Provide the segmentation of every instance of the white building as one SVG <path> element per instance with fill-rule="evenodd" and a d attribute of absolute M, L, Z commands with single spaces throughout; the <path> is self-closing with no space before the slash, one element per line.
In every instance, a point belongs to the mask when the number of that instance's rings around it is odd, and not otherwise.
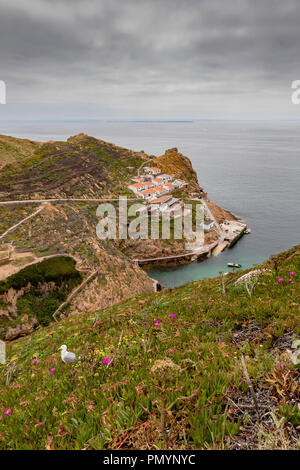
<path fill-rule="evenodd" d="M 133 191 L 137 194 L 142 191 L 148 189 L 154 188 L 156 186 L 155 183 L 146 181 L 144 182 L 136 183 L 128 186 L 129 189 Z"/>
<path fill-rule="evenodd" d="M 159 177 L 157 178 L 153 178 L 152 181 L 156 186 L 162 186 L 164 184 L 163 180 Z"/>
<path fill-rule="evenodd" d="M 163 180 L 164 183 L 167 183 L 172 181 L 172 176 L 171 176 L 168 174 L 161 174 L 160 173 L 159 178 Z"/>
<path fill-rule="evenodd" d="M 176 188 L 174 184 L 172 183 L 165 183 L 164 186 L 166 189 L 166 190 L 170 192 L 171 191 L 175 190 Z"/>
<path fill-rule="evenodd" d="M 167 191 L 165 188 L 161 187 L 154 187 L 156 188 L 152 188 L 141 191 L 140 194 L 144 199 L 151 199 L 156 198 L 166 193 Z"/>
<path fill-rule="evenodd" d="M 161 173 L 161 170 L 157 167 L 144 167 L 144 172 L 152 175 L 157 175 Z"/>
<path fill-rule="evenodd" d="M 184 186 L 185 183 L 181 181 L 177 180 L 174 180 L 173 183 L 176 188 L 180 188 L 180 187 Z"/>
<path fill-rule="evenodd" d="M 207 219 L 203 222 L 202 222 L 201 226 L 202 226 L 205 232 L 208 232 L 212 230 L 214 226 L 214 221 L 209 219 Z"/>

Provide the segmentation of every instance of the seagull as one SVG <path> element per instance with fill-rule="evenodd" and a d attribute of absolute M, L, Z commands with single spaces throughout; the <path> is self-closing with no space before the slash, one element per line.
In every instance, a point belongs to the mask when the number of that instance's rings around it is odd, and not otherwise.
<path fill-rule="evenodd" d="M 68 352 L 67 350 L 67 346 L 66 345 L 62 345 L 59 349 L 61 350 L 61 357 L 62 361 L 69 364 L 73 364 L 77 359 L 80 360 L 80 356 L 77 358 L 76 354 L 72 352 Z"/>

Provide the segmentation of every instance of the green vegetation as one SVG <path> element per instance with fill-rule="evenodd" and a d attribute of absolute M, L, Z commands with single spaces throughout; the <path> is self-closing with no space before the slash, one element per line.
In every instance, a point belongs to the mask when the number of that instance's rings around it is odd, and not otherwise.
<path fill-rule="evenodd" d="M 0 135 L 0 169 L 2 166 L 13 168 L 23 164 L 26 159 L 31 157 L 31 156 L 36 150 L 40 144 L 36 142 L 31 141 L 27 139 L 20 139 L 12 137 Z"/>
<path fill-rule="evenodd" d="M 59 283 L 68 279 L 81 279 L 80 275 L 75 268 L 75 260 L 67 257 L 55 257 L 44 261 L 30 265 L 21 270 L 15 274 L 0 282 L 0 292 L 2 294 L 11 288 L 18 290 L 28 285 L 28 283 L 36 287 L 40 283 L 53 281 Z"/>
<path fill-rule="evenodd" d="M 85 135 L 71 137 L 65 142 L 30 143 L 30 141 L 0 136 L 0 149 L 8 146 L 13 157 L 6 161 L 17 161 L 18 164 L 5 165 L 2 169 L 0 176 L 0 191 L 5 199 L 12 199 L 19 200 L 39 197 L 44 198 L 64 197 L 73 198 L 87 197 L 98 198 L 108 195 L 128 194 L 128 186 L 131 175 L 135 174 L 138 168 L 144 160 L 139 154 Z M 19 152 L 23 152 L 21 158 Z"/>
<path fill-rule="evenodd" d="M 52 316 L 61 303 L 63 303 L 71 292 L 81 280 L 81 275 L 75 268 L 75 263 L 74 259 L 65 257 L 55 257 L 26 267 L 15 274 L 0 282 L 0 294 L 7 294 L 8 290 L 12 288 L 16 291 L 17 296 L 15 300 L 9 301 L 10 296 L 8 294 L 7 303 L 3 300 L 0 301 L 0 308 L 4 311 L 13 309 L 14 314 L 9 317 L 5 315 L 0 317 L 0 338 L 4 340 L 8 326 L 14 328 L 18 325 L 23 323 L 25 318 L 28 320 L 35 318 L 39 325 L 46 326 L 52 321 Z M 22 288 L 24 290 L 19 297 L 18 293 Z"/>
<path fill-rule="evenodd" d="M 0 206 L 0 225 L 1 229 L 0 235 L 6 231 L 6 230 L 19 222 L 31 214 L 38 209 L 38 204 L 27 204 L 22 206 L 18 205 L 13 205 L 12 207 L 8 206 Z M 1 242 L 2 244 L 2 239 Z"/>
<path fill-rule="evenodd" d="M 52 321 L 52 315 L 61 304 L 66 300 L 67 296 L 78 283 L 78 279 L 72 279 L 67 282 L 59 283 L 57 286 L 46 293 L 42 294 L 40 289 L 36 288 L 32 288 L 17 300 L 17 306 L 18 316 L 27 315 L 29 318 L 34 316 L 37 318 L 39 325 L 46 326 Z"/>
<path fill-rule="evenodd" d="M 124 303 L 98 312 L 91 312 L 71 317 L 37 330 L 30 339 L 24 338 L 7 345 L 8 363 L 0 368 L 0 449 L 194 449 L 220 449 L 241 448 L 299 448 L 297 429 L 300 424 L 297 403 L 299 399 L 299 369 L 292 363 L 286 350 L 300 333 L 299 318 L 299 295 L 300 247 L 296 247 L 280 255 L 264 265 L 267 270 L 262 273 L 250 296 L 244 287 L 234 287 L 234 282 L 242 273 L 229 274 L 224 294 L 221 277 L 192 283 L 179 288 L 128 300 Z M 68 349 L 82 355 L 82 360 L 72 366 L 62 363 L 57 349 L 62 344 L 67 344 Z M 246 366 L 257 397 L 259 409 L 255 409 L 241 363 L 241 356 L 245 357 Z M 6 386 L 7 373 L 10 380 Z"/>

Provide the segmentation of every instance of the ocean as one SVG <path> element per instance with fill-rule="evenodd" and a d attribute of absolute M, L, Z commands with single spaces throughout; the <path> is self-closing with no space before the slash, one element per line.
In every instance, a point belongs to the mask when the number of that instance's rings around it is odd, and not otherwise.
<path fill-rule="evenodd" d="M 289 248 L 299 243 L 300 213 L 300 122 L 220 121 L 198 121 L 154 122 L 134 121 L 128 122 L 76 121 L 0 121 L 0 133 L 35 140 L 64 140 L 70 136 L 82 132 L 127 148 L 161 156 L 167 148 L 177 147 L 179 151 L 190 158 L 198 176 L 199 183 L 208 193 L 209 199 L 222 207 L 231 211 L 245 220 L 252 231 L 250 235 L 245 235 L 235 246 L 216 257 L 210 258 L 202 262 L 177 267 L 151 270 L 149 275 L 168 287 L 178 286 L 190 281 L 217 276 L 220 271 L 224 272 L 228 271 L 227 262 L 239 262 L 244 269 L 258 264 L 272 255 Z"/>

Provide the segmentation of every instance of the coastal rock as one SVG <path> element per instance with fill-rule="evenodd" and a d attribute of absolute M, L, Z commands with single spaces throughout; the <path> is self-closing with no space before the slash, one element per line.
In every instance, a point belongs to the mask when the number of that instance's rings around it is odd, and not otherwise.
<path fill-rule="evenodd" d="M 33 317 L 34 318 L 28 319 L 28 315 L 24 315 L 21 320 L 21 323 L 19 324 L 14 328 L 9 326 L 6 332 L 5 339 L 6 341 L 10 341 L 19 337 L 25 336 L 31 334 L 34 330 L 37 327 L 38 323 L 37 319 Z"/>

